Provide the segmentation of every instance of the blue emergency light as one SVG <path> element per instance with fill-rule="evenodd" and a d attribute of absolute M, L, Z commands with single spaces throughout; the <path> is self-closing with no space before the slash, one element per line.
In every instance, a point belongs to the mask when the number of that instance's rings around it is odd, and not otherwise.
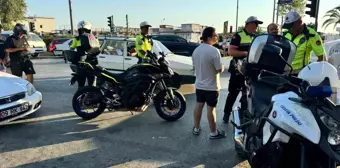
<path fill-rule="evenodd" d="M 323 98 L 330 97 L 332 94 L 332 88 L 329 86 L 309 86 L 307 89 L 306 94 L 311 97 L 319 97 Z"/>

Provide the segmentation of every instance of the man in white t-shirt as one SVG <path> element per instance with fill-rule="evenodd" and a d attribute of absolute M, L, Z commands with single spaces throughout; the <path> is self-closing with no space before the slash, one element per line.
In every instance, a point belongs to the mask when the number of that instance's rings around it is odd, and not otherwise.
<path fill-rule="evenodd" d="M 210 139 L 217 139 L 225 137 L 225 132 L 216 129 L 216 106 L 218 101 L 220 86 L 220 73 L 222 73 L 224 69 L 221 60 L 221 56 L 219 50 L 213 46 L 219 38 L 214 27 L 208 27 L 203 31 L 201 39 L 203 43 L 195 49 L 192 56 L 193 64 L 195 70 L 196 78 L 195 84 L 196 92 L 196 96 L 197 102 L 195 108 L 194 117 L 195 125 L 193 129 L 193 135 L 199 135 L 201 129 L 200 126 L 200 122 L 203 108 L 206 103 L 207 105 L 207 117 L 209 122 L 210 130 Z"/>

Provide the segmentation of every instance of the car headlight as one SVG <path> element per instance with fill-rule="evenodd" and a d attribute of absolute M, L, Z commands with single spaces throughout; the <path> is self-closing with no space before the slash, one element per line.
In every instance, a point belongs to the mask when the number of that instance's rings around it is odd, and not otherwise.
<path fill-rule="evenodd" d="M 26 85 L 27 89 L 27 93 L 29 96 L 33 95 L 36 91 L 35 87 L 30 83 L 29 83 Z"/>
<path fill-rule="evenodd" d="M 318 110 L 318 113 L 320 117 L 320 119 L 325 125 L 325 126 L 329 128 L 331 132 L 329 133 L 328 138 L 328 142 L 332 145 L 337 146 L 335 145 L 340 145 L 340 123 L 335 120 L 331 117 L 320 110 Z"/>

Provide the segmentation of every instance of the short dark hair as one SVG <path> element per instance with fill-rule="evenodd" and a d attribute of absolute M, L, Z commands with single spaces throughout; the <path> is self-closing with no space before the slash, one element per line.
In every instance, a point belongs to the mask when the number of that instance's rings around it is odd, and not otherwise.
<path fill-rule="evenodd" d="M 212 27 L 208 27 L 204 29 L 202 35 L 201 40 L 206 41 L 207 41 L 209 37 L 213 37 L 214 33 L 215 33 L 216 29 Z"/>

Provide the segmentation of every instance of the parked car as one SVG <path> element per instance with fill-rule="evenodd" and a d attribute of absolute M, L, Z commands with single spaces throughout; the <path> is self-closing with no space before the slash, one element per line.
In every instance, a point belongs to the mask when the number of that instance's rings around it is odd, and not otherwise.
<path fill-rule="evenodd" d="M 32 57 L 35 57 L 39 56 L 40 53 L 47 52 L 47 50 L 45 42 L 37 35 L 35 33 L 29 32 L 27 36 L 28 42 L 30 46 L 30 48 L 29 52 Z M 0 33 L 2 34 L 1 35 L 6 37 L 7 38 L 13 34 L 13 31 L 4 31 Z"/>
<path fill-rule="evenodd" d="M 138 59 L 136 56 L 131 56 L 135 51 L 135 38 L 129 38 L 129 39 L 117 37 L 107 37 L 103 42 L 101 46 L 101 52 L 98 56 L 98 61 L 99 65 L 111 71 L 119 71 L 121 72 L 138 63 Z M 175 54 L 172 52 L 165 46 L 157 40 L 153 40 L 153 45 L 152 52 L 159 54 L 160 52 L 164 52 L 168 55 L 166 57 L 170 63 L 170 67 L 182 77 L 182 84 L 190 84 L 194 83 L 195 79 L 192 63 L 192 58 L 184 56 Z"/>
<path fill-rule="evenodd" d="M 184 38 L 180 36 L 176 35 L 151 35 L 151 38 L 155 40 L 157 40 L 163 43 L 169 50 L 175 54 L 186 56 L 192 56 L 193 51 L 199 46 L 199 43 L 195 43 L 189 42 Z"/>
<path fill-rule="evenodd" d="M 7 89 L 0 89 L 0 125 L 18 119 L 22 118 L 28 115 L 37 111 L 41 106 L 42 98 L 42 94 L 38 91 L 36 91 L 35 87 L 23 78 L 20 78 L 4 72 L 0 72 L 0 86 Z"/>

